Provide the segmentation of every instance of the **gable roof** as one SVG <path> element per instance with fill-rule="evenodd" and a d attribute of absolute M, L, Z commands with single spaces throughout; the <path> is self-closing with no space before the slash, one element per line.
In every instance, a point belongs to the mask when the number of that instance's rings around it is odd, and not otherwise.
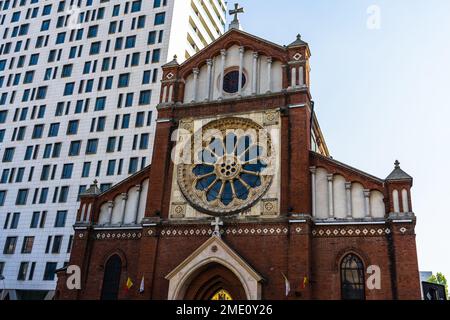
<path fill-rule="evenodd" d="M 182 78 L 193 69 L 198 68 L 206 63 L 207 60 L 219 55 L 222 49 L 227 49 L 235 45 L 242 46 L 251 50 L 257 51 L 272 58 L 287 62 L 288 56 L 287 47 L 277 44 L 259 37 L 238 29 L 230 29 L 220 37 L 185 61 L 180 66 L 180 74 Z"/>

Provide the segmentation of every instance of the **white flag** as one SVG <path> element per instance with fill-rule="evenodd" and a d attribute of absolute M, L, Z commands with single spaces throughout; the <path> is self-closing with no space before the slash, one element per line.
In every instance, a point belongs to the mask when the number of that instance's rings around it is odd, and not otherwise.
<path fill-rule="evenodd" d="M 287 278 L 284 273 L 281 274 L 283 275 L 285 282 L 285 287 L 286 293 L 285 291 L 286 296 L 286 298 L 289 294 L 291 290 L 290 283 L 288 279 Z"/>
<path fill-rule="evenodd" d="M 145 291 L 144 276 L 143 276 L 141 281 L 140 286 L 139 292 L 142 293 Z"/>

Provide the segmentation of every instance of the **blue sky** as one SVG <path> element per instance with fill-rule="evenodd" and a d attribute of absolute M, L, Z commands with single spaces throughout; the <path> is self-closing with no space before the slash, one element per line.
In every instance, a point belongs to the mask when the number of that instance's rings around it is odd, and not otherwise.
<path fill-rule="evenodd" d="M 312 94 L 316 104 L 316 111 L 329 148 L 334 158 L 384 179 L 391 172 L 396 159 L 400 160 L 402 168 L 415 178 L 413 192 L 413 208 L 419 221 L 416 230 L 420 270 L 445 272 L 450 279 L 450 252 L 448 248 L 450 228 L 450 167 L 450 127 L 448 123 L 450 112 L 450 0 L 387 0 L 383 1 L 351 0 L 280 0 L 274 1 L 242 0 L 238 2 L 245 7 L 246 13 L 240 17 L 244 30 L 280 44 L 288 44 L 294 40 L 297 33 L 301 33 L 303 39 L 309 43 L 312 53 L 311 64 Z M 381 20 L 380 29 L 373 30 L 367 27 L 368 8 L 373 5 L 379 6 Z"/>

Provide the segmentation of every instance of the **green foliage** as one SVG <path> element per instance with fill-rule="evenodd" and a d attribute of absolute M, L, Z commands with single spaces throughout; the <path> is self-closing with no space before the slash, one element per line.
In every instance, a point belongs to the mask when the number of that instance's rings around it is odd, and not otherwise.
<path fill-rule="evenodd" d="M 442 273 L 438 272 L 435 276 L 434 273 L 427 281 L 431 283 L 433 283 L 445 286 L 446 294 L 448 296 L 449 300 L 450 298 L 448 290 L 448 283 L 446 278 Z"/>

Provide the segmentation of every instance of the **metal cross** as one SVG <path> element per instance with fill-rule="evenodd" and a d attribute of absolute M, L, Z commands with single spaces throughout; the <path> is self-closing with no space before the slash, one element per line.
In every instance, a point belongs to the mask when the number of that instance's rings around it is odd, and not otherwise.
<path fill-rule="evenodd" d="M 243 13 L 245 12 L 243 7 L 239 7 L 239 4 L 237 3 L 235 3 L 234 6 L 235 7 L 234 10 L 230 10 L 229 13 L 230 15 L 234 15 L 234 21 L 238 21 L 238 14 Z"/>
<path fill-rule="evenodd" d="M 214 228 L 213 236 L 221 237 L 220 230 L 220 226 L 223 226 L 223 221 L 218 217 L 216 217 L 215 220 L 211 224 Z"/>

